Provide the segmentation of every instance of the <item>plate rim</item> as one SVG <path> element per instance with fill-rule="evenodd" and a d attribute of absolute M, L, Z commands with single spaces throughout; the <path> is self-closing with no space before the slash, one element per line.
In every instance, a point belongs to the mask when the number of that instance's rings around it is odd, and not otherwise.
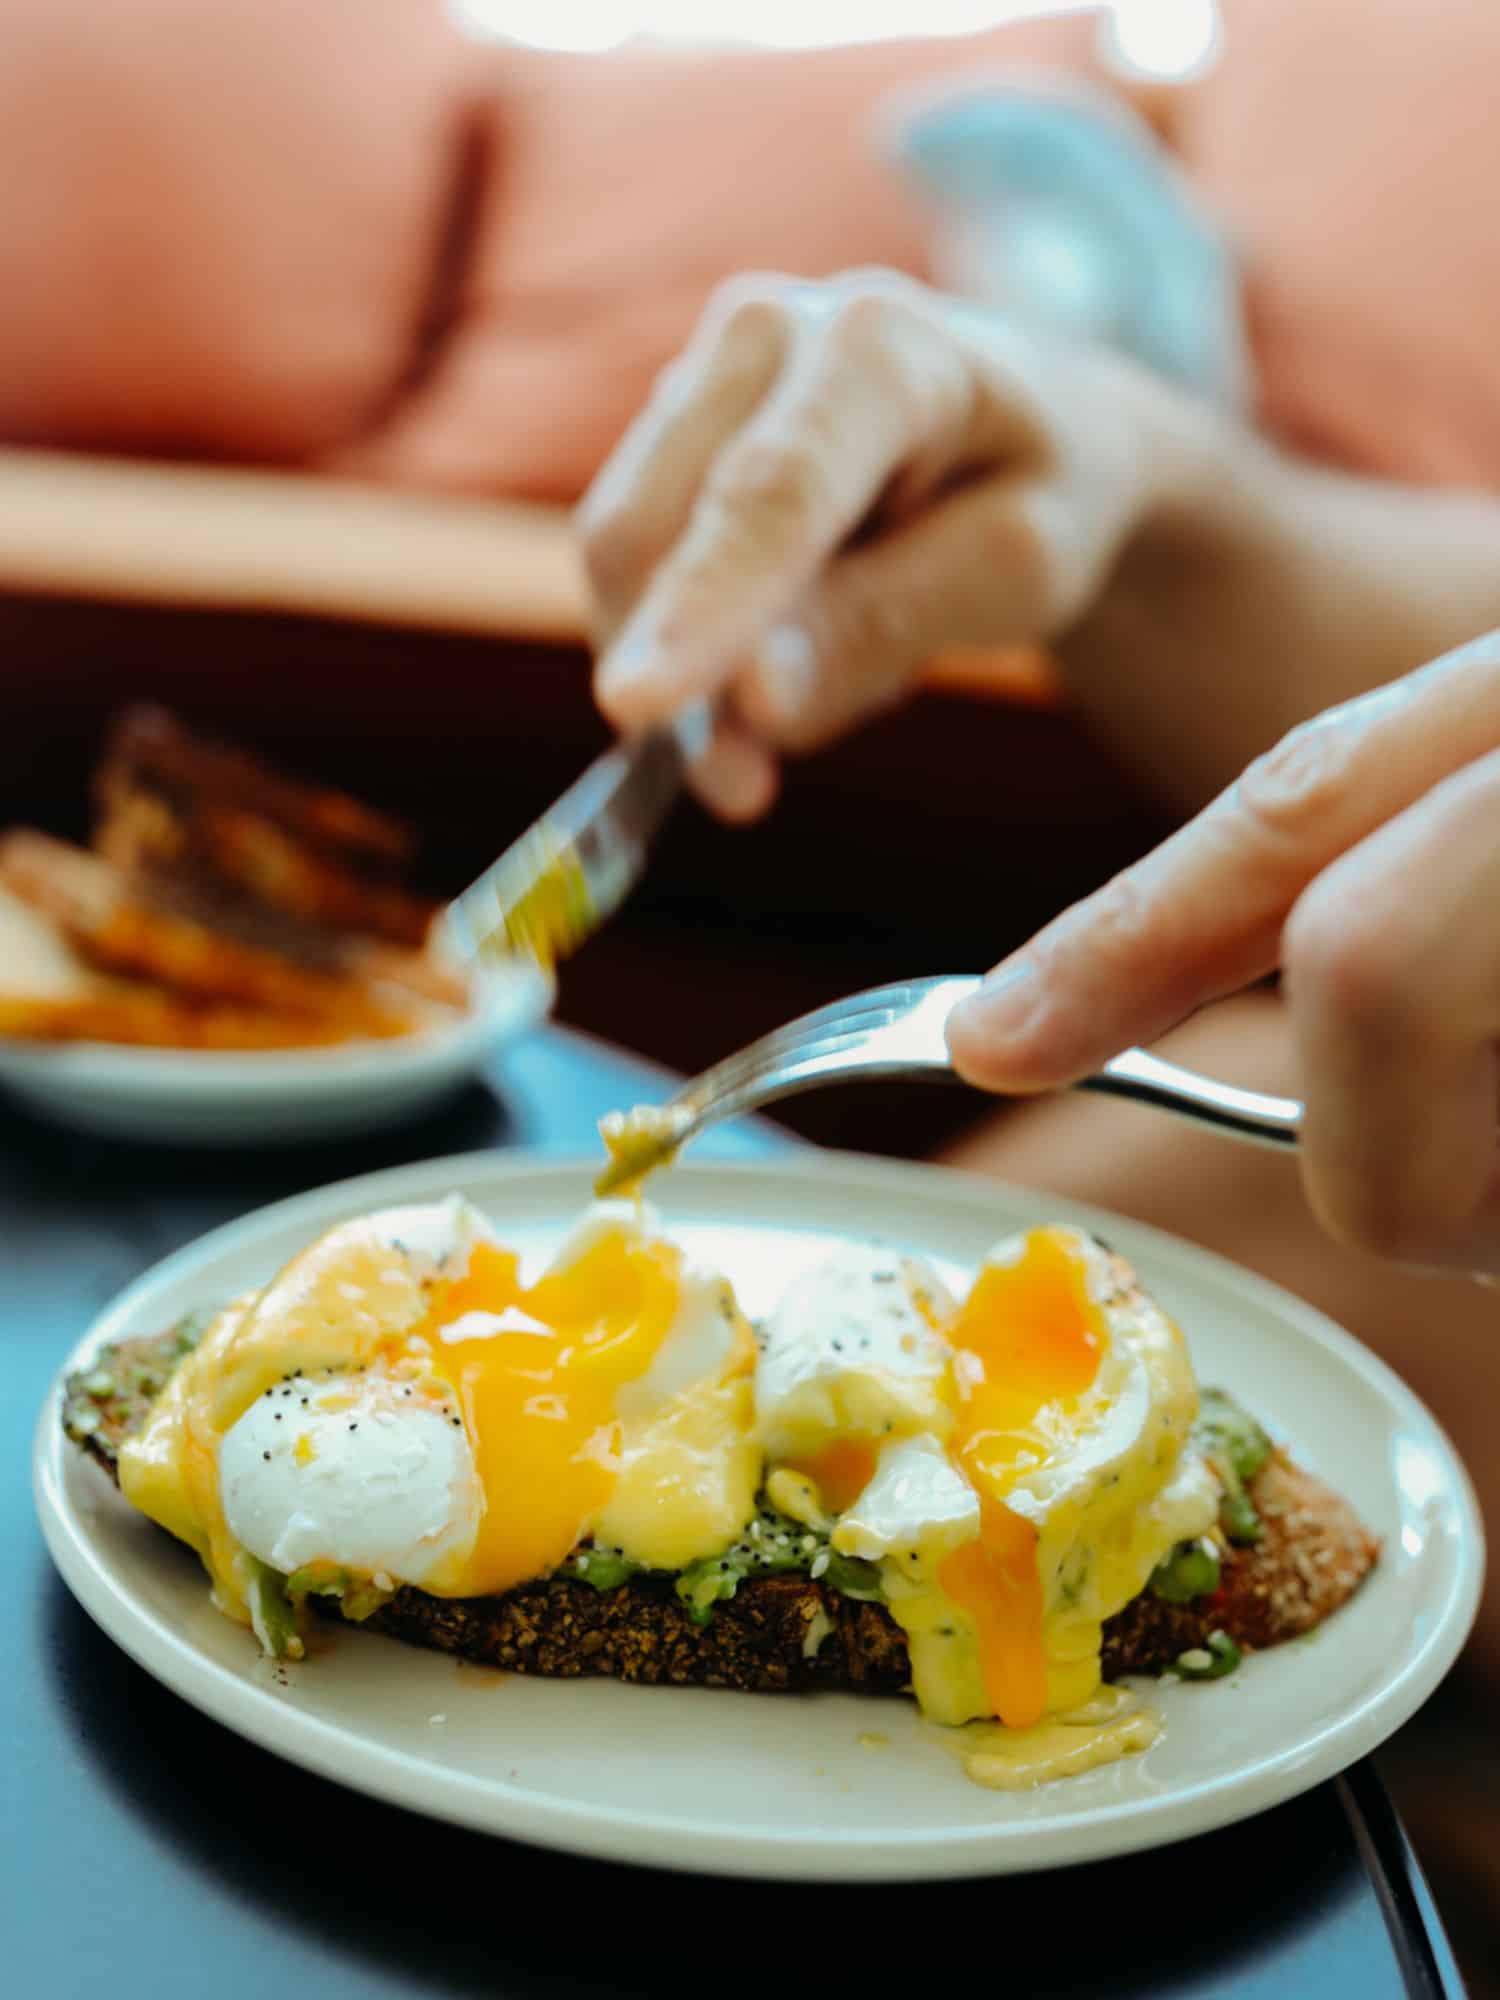
<path fill-rule="evenodd" d="M 726 1831 L 722 1821 L 654 1820 L 637 1810 L 558 1799 L 518 1783 L 431 1766 L 348 1725 L 281 1705 L 272 1694 L 207 1657 L 112 1577 L 62 1488 L 66 1461 L 57 1411 L 62 1379 L 136 1311 L 141 1299 L 237 1244 L 347 1201 L 358 1206 L 394 1194 L 415 1200 L 431 1181 L 463 1188 L 482 1178 L 569 1181 L 598 1164 L 592 1156 L 473 1151 L 347 1177 L 257 1208 L 194 1239 L 147 1268 L 105 1304 L 62 1362 L 42 1401 L 33 1450 L 33 1495 L 48 1549 L 65 1583 L 91 1618 L 142 1668 L 201 1711 L 259 1746 L 356 1791 L 477 1831 L 602 1860 L 642 1863 L 680 1872 L 787 1881 L 871 1882 L 979 1876 L 1069 1866 L 1154 1847 L 1253 1816 L 1300 1794 L 1368 1755 L 1425 1702 L 1456 1659 L 1474 1623 L 1483 1584 L 1484 1534 L 1474 1490 L 1459 1455 L 1437 1419 L 1388 1364 L 1315 1307 L 1216 1252 L 1097 1207 L 951 1167 L 799 1147 L 767 1160 L 689 1160 L 673 1176 L 766 1182 L 838 1174 L 844 1181 L 895 1189 L 913 1177 L 1020 1203 L 1050 1202 L 1076 1220 L 1127 1232 L 1172 1262 L 1195 1265 L 1294 1324 L 1296 1334 L 1352 1369 L 1404 1425 L 1424 1434 L 1445 1468 L 1445 1495 L 1459 1515 L 1453 1577 L 1433 1626 L 1394 1678 L 1369 1690 L 1348 1713 L 1247 1771 L 1232 1770 L 1157 1799 L 1080 1809 L 1023 1830 L 953 1827 L 816 1836 Z M 351 1742 L 363 1761 L 353 1769 L 345 1759 Z"/>

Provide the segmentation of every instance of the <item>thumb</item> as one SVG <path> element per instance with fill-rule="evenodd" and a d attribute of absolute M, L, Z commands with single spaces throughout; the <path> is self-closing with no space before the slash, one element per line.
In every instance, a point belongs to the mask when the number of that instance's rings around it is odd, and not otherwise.
<path fill-rule="evenodd" d="M 954 1010 L 948 1025 L 950 1051 L 961 1075 L 985 1088 L 1015 1092 L 1053 1089 L 1077 1080 L 1129 1045 L 1155 1040 L 1200 1006 L 1242 988 L 1279 964 L 1282 927 L 1301 894 L 1326 868 L 1453 773 L 1500 745 L 1500 633 L 1297 728 L 1197 817 L 1152 853 L 1065 913 L 992 973 L 978 992 Z"/>

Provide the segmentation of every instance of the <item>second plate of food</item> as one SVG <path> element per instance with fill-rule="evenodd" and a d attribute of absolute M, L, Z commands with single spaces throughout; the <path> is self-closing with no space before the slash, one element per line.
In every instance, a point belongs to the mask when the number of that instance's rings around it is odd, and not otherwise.
<path fill-rule="evenodd" d="M 1160 1844 L 1247 1817 L 1321 1781 L 1373 1749 L 1419 1706 L 1456 1658 L 1474 1618 L 1483 1564 L 1482 1529 L 1463 1468 L 1432 1417 L 1385 1366 L 1315 1311 L 1228 1263 L 1126 1220 L 942 1170 L 810 1154 L 767 1163 L 679 1165 L 652 1190 L 664 1231 L 710 1277 L 669 1346 L 689 1381 L 703 1366 L 722 1279 L 762 1331 L 756 1395 L 789 1429 L 782 1455 L 816 1474 L 831 1513 L 850 1455 L 820 1458 L 798 1426 L 877 1427 L 869 1385 L 890 1396 L 894 1434 L 920 1431 L 922 1328 L 908 1318 L 876 1364 L 832 1365 L 847 1341 L 882 1340 L 874 1265 L 846 1283 L 850 1244 L 928 1260 L 937 1284 L 974 1299 L 976 1272 L 990 1271 L 989 1324 L 1026 1320 L 1025 1339 L 1005 1335 L 1005 1375 L 1022 1397 L 1013 1409 L 1002 1393 L 964 1447 L 1031 1501 L 1039 1551 L 1067 1566 L 1044 1580 L 1048 1614 L 1098 1576 L 1197 1524 L 1190 1481 L 1168 1496 L 1146 1468 L 1180 1407 L 1151 1298 L 1182 1328 L 1198 1383 L 1228 1390 L 1295 1462 L 1349 1504 L 1381 1552 L 1353 1595 L 1309 1636 L 1250 1653 L 1231 1674 L 1208 1615 L 1163 1680 L 1132 1682 L 1130 1754 L 1028 1790 L 994 1790 L 965 1774 L 976 1732 L 942 1728 L 899 1693 L 751 1694 L 726 1686 L 649 1686 L 585 1677 L 592 1657 L 619 1647 L 598 1612 L 616 1578 L 569 1579 L 590 1635 L 557 1634 L 557 1659 L 580 1679 L 504 1674 L 346 1626 L 300 1661 L 268 1659 L 250 1630 L 215 1612 L 199 1562 L 131 1507 L 62 1429 L 61 1385 L 39 1421 L 34 1475 L 41 1521 L 62 1575 L 99 1624 L 164 1684 L 269 1751 L 376 1796 L 471 1827 L 599 1857 L 750 1876 L 836 1880 L 911 1879 L 1051 1867 Z M 462 1195 L 533 1272 L 557 1252 L 588 1205 L 592 1168 L 481 1155 L 370 1176 L 266 1209 L 172 1256 L 122 1294 L 71 1356 L 64 1375 L 88 1371 L 101 1350 L 260 1287 L 331 1226 L 366 1213 Z M 968 1577 L 939 1543 L 953 1462 L 940 1450 L 895 1464 L 882 1525 L 877 1484 L 843 1503 L 850 1533 L 809 1530 L 812 1573 L 851 1585 L 834 1639 L 880 1688 L 904 1679 L 879 1596 L 899 1597 L 903 1522 L 915 1524 L 911 1562 L 984 1622 L 1019 1587 L 1007 1619 L 1025 1626 L 1030 1569 L 988 1531 L 988 1577 Z M 573 1308 L 544 1290 L 505 1295 L 504 1263 L 491 1261 L 482 1289 L 455 1299 L 446 1332 L 456 1440 L 484 1425 L 455 1361 L 494 1337 L 527 1339 Z M 301 1391 L 281 1390 L 299 1441 L 282 1454 L 278 1393 L 269 1387 L 236 1477 L 253 1494 L 263 1458 L 279 1477 L 322 1456 L 336 1514 L 337 1459 L 361 1409 L 300 1416 Z M 1100 1252 L 1087 1283 L 1117 1316 L 1073 1325 L 1066 1235 L 986 1263 L 998 1240 L 1045 1223 L 1092 1232 L 1135 1267 L 1148 1299 Z M 1297 1491 L 1283 1489 L 1263 1533 L 1287 1542 L 1288 1589 L 1303 1597 L 1360 1542 L 1297 1541 Z M 665 1586 L 665 1611 L 638 1620 L 637 1650 L 692 1645 L 682 1612 L 690 1599 L 709 1634 L 726 1581 L 700 1564 L 687 1594 Z M 1205 1592 L 1213 1534 L 1177 1545 L 1187 1567 L 1138 1619 L 1125 1651 L 1161 1649 L 1148 1626 L 1176 1617 L 1172 1592 Z M 525 1539 L 547 1510 L 498 1507 L 484 1504 L 486 1560 L 526 1570 Z M 617 1455 L 566 1503 L 619 1529 L 628 1482 Z M 1107 1441 L 1124 1482 L 1141 1481 L 1138 1516 L 1067 1507 L 1107 1488 Z M 777 1486 L 772 1539 L 802 1510 L 795 1474 Z M 259 1535 L 287 1535 L 282 1570 L 307 1562 L 285 1508 Z M 384 1245 L 433 1276 L 444 1244 Z M 999 1626 L 979 1636 L 989 1662 L 1023 1657 Z M 982 1360 L 951 1368 L 964 1398 L 984 1397 Z M 541 1384 L 525 1435 L 562 1409 Z M 768 1629 L 748 1680 L 787 1652 Z M 924 1281 L 885 1280 L 921 1317 Z M 795 1306 L 766 1344 L 764 1322 L 790 1297 Z M 1032 1692 L 991 1682 L 1020 1713 Z M 805 1636 L 815 1655 L 829 1636 L 814 1617 Z M 335 1289 L 377 1279 L 337 1267 Z M 1276 1615 L 1241 1603 L 1224 1622 Z M 553 1467 L 531 1483 L 557 1503 Z M 349 1534 L 379 1513 L 374 1492 Z M 533 1644 L 521 1619 L 506 1643 Z"/>
<path fill-rule="evenodd" d="M 349 1137 L 386 1128 L 430 1109 L 482 1070 L 485 1062 L 542 1021 L 550 1009 L 554 984 L 540 968 L 519 959 L 473 974 L 468 1005 L 397 1038 L 353 1040 L 327 1047 L 233 1050 L 146 1047 L 100 1042 L 38 1043 L 0 1039 L 0 1083 L 28 1107 L 69 1126 L 93 1133 L 188 1146 L 271 1145 Z"/>

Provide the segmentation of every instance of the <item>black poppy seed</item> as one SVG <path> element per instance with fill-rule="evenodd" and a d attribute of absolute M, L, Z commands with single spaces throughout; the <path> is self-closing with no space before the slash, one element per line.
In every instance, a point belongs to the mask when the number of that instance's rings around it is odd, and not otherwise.
<path fill-rule="evenodd" d="M 271 1454 L 269 1450 L 264 1450 L 262 1455 L 264 1461 L 269 1462 L 271 1457 Z"/>
<path fill-rule="evenodd" d="M 302 1407 L 307 1407 L 309 1402 L 308 1397 L 304 1396 L 299 1399 Z"/>
<path fill-rule="evenodd" d="M 274 1421 L 283 1421 L 282 1413 L 274 1413 Z"/>
<path fill-rule="evenodd" d="M 351 1433 L 357 1430 L 357 1422 L 351 1422 L 348 1426 L 348 1428 Z"/>

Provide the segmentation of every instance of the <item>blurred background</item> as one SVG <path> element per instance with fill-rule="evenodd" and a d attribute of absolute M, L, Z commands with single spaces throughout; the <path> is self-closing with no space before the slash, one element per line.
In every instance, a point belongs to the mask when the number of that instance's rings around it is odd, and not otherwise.
<path fill-rule="evenodd" d="M 716 283 L 744 266 L 815 272 L 890 263 L 1114 339 L 1219 395 L 1246 393 L 1234 276 L 1183 189 L 1143 185 L 1133 214 L 1097 177 L 1075 186 L 1005 95 L 949 115 L 943 92 L 1019 63 L 1102 87 L 1143 114 L 1214 67 L 1221 23 L 1210 0 L 1141 0 L 1102 9 L 954 0 L 721 0 L 721 4 L 464 0 L 453 11 L 413 0 L 379 11 L 256 0 L 210 26 L 175 0 L 132 0 L 102 25 L 81 0 L 0 0 L 14 60 L 0 93 L 0 290 L 20 304 L 0 346 L 0 636 L 10 720 L 0 762 L 9 818 L 81 837 L 103 729 L 120 703 L 150 697 L 309 778 L 346 787 L 421 826 L 426 887 L 450 893 L 500 849 L 604 742 L 588 692 L 587 607 L 568 541 L 567 512 Z M 917 708 L 794 770 L 783 809 L 754 832 L 729 832 L 685 806 L 627 915 L 566 970 L 561 1017 L 689 1070 L 808 1005 L 910 969 L 981 966 L 1157 836 L 1154 808 L 1071 723 L 1039 658 L 940 661 Z M 885 1093 L 788 1106 L 789 1121 L 815 1136 L 893 1153 L 923 1150 L 973 1113 L 966 1098 Z M 1126 295 L 1178 302 L 1152 324 Z"/>

